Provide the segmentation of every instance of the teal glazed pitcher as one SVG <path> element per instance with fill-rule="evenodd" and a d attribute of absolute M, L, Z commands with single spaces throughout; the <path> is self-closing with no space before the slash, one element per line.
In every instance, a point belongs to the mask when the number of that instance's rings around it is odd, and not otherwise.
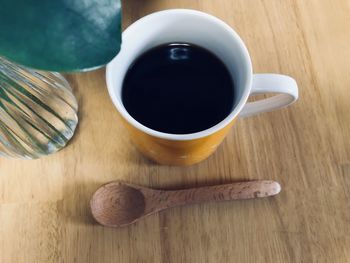
<path fill-rule="evenodd" d="M 68 141 L 73 135 L 78 122 L 77 112 L 78 106 L 69 83 L 58 73 L 36 70 L 15 64 L 1 57 L 0 58 L 0 156 L 14 157 L 28 159 L 33 159 L 56 152 L 65 146 Z"/>

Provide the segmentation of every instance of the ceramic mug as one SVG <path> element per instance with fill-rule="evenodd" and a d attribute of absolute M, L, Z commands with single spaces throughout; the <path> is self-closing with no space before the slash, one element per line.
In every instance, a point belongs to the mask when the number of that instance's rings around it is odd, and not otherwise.
<path fill-rule="evenodd" d="M 217 18 L 205 13 L 193 10 L 179 9 L 174 9 L 154 13 L 144 17 L 134 23 L 123 32 L 122 39 L 123 43 L 120 53 L 107 65 L 106 78 L 108 89 L 113 102 L 125 123 L 132 140 L 140 151 L 150 158 L 161 164 L 174 165 L 190 165 L 202 161 L 215 151 L 218 146 L 223 140 L 238 117 L 245 117 L 281 108 L 291 104 L 298 99 L 298 89 L 295 80 L 288 76 L 275 74 L 253 74 L 251 60 L 246 47 L 241 39 L 235 31 L 225 23 Z M 231 112 L 221 122 L 210 128 L 199 132 L 188 134 L 170 134 L 157 131 L 143 125 L 133 118 L 124 107 L 121 97 L 122 86 L 125 75 L 129 67 L 137 57 L 146 51 L 154 47 L 166 43 L 191 43 L 206 48 L 216 55 L 227 67 L 233 79 L 235 91 L 234 106 Z M 262 93 L 275 93 L 274 96 L 254 102 L 247 102 L 249 96 Z"/>

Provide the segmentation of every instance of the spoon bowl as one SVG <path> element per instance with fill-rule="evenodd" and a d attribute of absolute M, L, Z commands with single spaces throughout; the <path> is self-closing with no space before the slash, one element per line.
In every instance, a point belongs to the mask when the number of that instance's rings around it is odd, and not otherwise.
<path fill-rule="evenodd" d="M 116 225 L 120 226 L 131 223 L 135 221 L 143 215 L 145 211 L 145 198 L 141 191 L 129 185 L 118 182 L 104 185 L 97 190 L 91 200 L 91 205 L 92 213 L 96 221 L 103 225 L 110 226 Z"/>

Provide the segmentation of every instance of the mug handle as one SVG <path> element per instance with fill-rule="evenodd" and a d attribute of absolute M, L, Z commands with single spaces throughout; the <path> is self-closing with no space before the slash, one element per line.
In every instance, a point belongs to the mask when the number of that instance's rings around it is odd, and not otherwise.
<path fill-rule="evenodd" d="M 292 78 L 288 76 L 284 75 L 276 74 L 253 74 L 253 80 L 252 87 L 250 95 L 269 93 L 280 93 L 268 98 L 253 102 L 248 102 L 244 107 L 240 113 L 239 117 L 247 117 L 255 115 L 259 113 L 272 111 L 278 109 L 285 107 L 295 102 L 298 98 L 298 87 L 296 81 Z"/>

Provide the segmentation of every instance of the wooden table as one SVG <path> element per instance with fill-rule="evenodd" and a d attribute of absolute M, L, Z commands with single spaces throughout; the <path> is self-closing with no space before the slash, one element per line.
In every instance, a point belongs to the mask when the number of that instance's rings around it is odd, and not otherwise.
<path fill-rule="evenodd" d="M 244 0 L 125 0 L 124 5 L 124 27 L 150 12 L 177 7 L 198 9 L 215 15 L 228 23 L 239 33 L 249 49 L 256 72 L 277 72 L 295 77 L 300 87 L 300 100 L 290 108 L 242 120 L 237 123 L 223 144 L 213 156 L 198 165 L 186 168 L 160 166 L 148 161 L 133 148 L 107 93 L 103 70 L 67 76 L 78 98 L 80 107 L 80 123 L 74 139 L 63 151 L 40 160 L 28 161 L 0 159 L 0 263 L 31 262 L 189 262 L 193 263 L 212 262 L 350 262 L 350 66 L 350 6 L 347 0 L 296 0 L 284 1 L 266 0 L 262 1 Z M 105 228 L 94 223 L 89 210 L 89 198 L 99 185 L 117 179 L 152 187 L 167 188 L 178 188 L 253 179 L 277 179 L 284 188 L 276 198 L 176 208 L 147 218 L 128 228 L 116 229 Z"/>

